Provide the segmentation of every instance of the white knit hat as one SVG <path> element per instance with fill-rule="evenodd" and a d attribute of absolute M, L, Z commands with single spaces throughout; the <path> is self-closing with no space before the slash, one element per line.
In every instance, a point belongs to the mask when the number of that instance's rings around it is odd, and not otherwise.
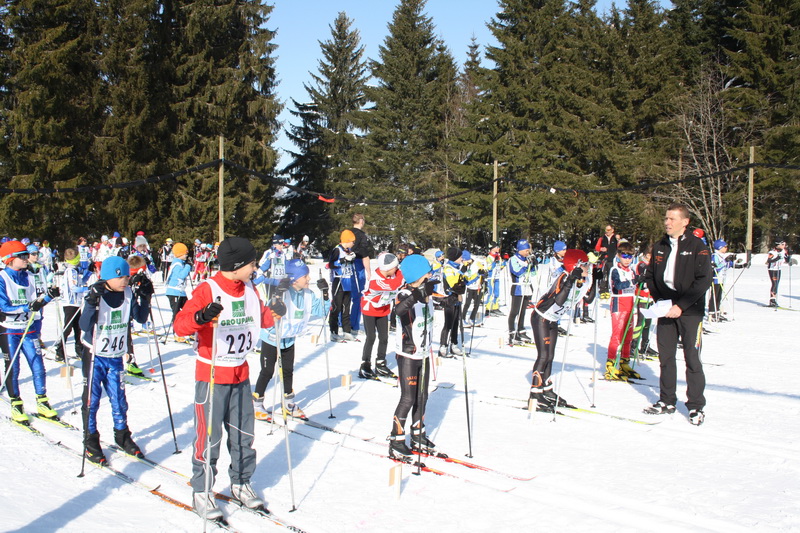
<path fill-rule="evenodd" d="M 397 258 L 394 254 L 386 252 L 379 255 L 377 259 L 378 267 L 382 272 L 386 272 L 394 268 L 400 266 Z"/>

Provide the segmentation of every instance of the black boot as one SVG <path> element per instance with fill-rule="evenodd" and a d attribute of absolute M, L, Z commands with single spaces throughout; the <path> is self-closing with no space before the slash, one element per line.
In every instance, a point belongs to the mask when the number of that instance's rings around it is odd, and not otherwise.
<path fill-rule="evenodd" d="M 85 454 L 87 459 L 91 462 L 96 464 L 103 465 L 107 463 L 107 460 L 104 455 L 99 441 L 100 437 L 99 433 L 97 432 L 86 435 L 84 443 L 85 445 Z"/>
<path fill-rule="evenodd" d="M 431 440 L 427 438 L 425 428 L 417 429 L 412 427 L 411 434 L 411 440 L 412 448 L 427 454 L 431 454 L 435 453 L 435 444 Z"/>
<path fill-rule="evenodd" d="M 364 379 L 374 379 L 378 376 L 372 371 L 371 366 L 369 361 L 364 361 L 361 366 L 358 374 L 359 378 Z"/>
<path fill-rule="evenodd" d="M 398 376 L 388 367 L 385 359 L 376 361 L 375 373 L 379 376 L 393 379 L 397 379 Z"/>
<path fill-rule="evenodd" d="M 127 454 L 138 457 L 144 457 L 140 449 L 132 439 L 130 430 L 127 428 L 120 430 L 115 429 L 115 443 L 122 448 Z"/>
<path fill-rule="evenodd" d="M 557 406 L 562 408 L 575 409 L 575 406 L 571 405 L 562 397 L 559 396 L 553 391 L 552 386 L 550 388 L 546 388 L 543 392 L 544 397 L 548 400 L 551 405 L 555 405 L 557 399 L 558 404 Z"/>
<path fill-rule="evenodd" d="M 389 457 L 400 460 L 405 461 L 413 454 L 412 450 L 406 445 L 405 438 L 405 434 L 395 434 L 394 432 L 387 438 L 390 442 L 389 449 Z"/>

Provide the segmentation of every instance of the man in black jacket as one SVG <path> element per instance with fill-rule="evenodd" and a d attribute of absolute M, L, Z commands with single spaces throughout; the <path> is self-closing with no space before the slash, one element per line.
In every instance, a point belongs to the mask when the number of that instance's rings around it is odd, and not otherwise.
<path fill-rule="evenodd" d="M 678 340 L 682 339 L 686 366 L 687 398 L 686 406 L 689 410 L 689 419 L 692 424 L 699 425 L 703 422 L 705 401 L 704 395 L 705 379 L 700 357 L 702 326 L 704 311 L 704 296 L 712 281 L 712 269 L 709 250 L 700 239 L 686 231 L 690 218 L 688 208 L 682 204 L 673 204 L 668 207 L 664 220 L 666 235 L 654 245 L 652 260 L 645 273 L 645 280 L 654 301 L 671 300 L 673 304 L 665 316 L 658 319 L 657 337 L 660 365 L 660 400 L 643 411 L 649 414 L 670 414 L 674 412 L 677 401 L 676 389 L 677 373 L 675 360 Z"/>

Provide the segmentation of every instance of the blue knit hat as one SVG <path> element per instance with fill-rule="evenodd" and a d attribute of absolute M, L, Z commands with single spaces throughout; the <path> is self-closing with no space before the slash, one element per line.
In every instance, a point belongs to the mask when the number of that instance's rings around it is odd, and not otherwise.
<path fill-rule="evenodd" d="M 287 276 L 293 284 L 297 279 L 309 274 L 309 268 L 302 259 L 294 259 L 289 261 L 285 265 L 285 271 Z"/>
<path fill-rule="evenodd" d="M 411 283 L 415 282 L 431 271 L 431 267 L 427 260 L 422 255 L 412 254 L 403 259 L 403 260 L 400 264 L 400 269 L 406 282 Z"/>
<path fill-rule="evenodd" d="M 555 252 L 559 252 L 567 249 L 567 245 L 562 241 L 558 240 L 553 245 L 553 249 Z"/>
<path fill-rule="evenodd" d="M 103 280 L 107 280 L 130 275 L 130 268 L 126 260 L 118 256 L 110 256 L 103 261 L 101 267 L 100 278 Z"/>
<path fill-rule="evenodd" d="M 39 252 L 39 247 L 33 244 L 29 244 L 27 247 L 27 252 L 30 254 L 38 254 Z"/>
<path fill-rule="evenodd" d="M 462 261 L 466 262 L 472 260 L 472 257 L 470 252 L 466 250 L 463 250 L 462 253 Z"/>
<path fill-rule="evenodd" d="M 724 240 L 720 239 L 719 239 L 715 241 L 714 240 L 713 246 L 715 250 L 719 250 L 722 248 L 727 246 L 727 244 Z"/>
<path fill-rule="evenodd" d="M 517 251 L 521 251 L 523 250 L 530 249 L 531 247 L 528 241 L 524 239 L 520 239 L 517 243 L 516 247 Z"/>

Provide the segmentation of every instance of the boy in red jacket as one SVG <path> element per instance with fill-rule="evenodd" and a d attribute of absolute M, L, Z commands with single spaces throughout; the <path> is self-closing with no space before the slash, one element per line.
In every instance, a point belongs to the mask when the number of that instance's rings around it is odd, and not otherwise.
<path fill-rule="evenodd" d="M 194 290 L 192 297 L 178 314 L 174 326 L 176 335 L 185 336 L 196 334 L 195 438 L 192 458 L 193 476 L 191 481 L 194 509 L 200 515 L 212 520 L 221 520 L 222 514 L 208 494 L 217 472 L 216 466 L 224 421 L 228 434 L 227 443 L 231 458 L 230 474 L 232 496 L 250 508 L 264 508 L 264 502 L 253 491 L 250 481 L 256 465 L 256 453 L 253 447 L 254 415 L 248 366 L 246 356 L 258 342 L 260 329 L 274 326 L 274 318 L 285 314 L 285 304 L 275 299 L 268 308 L 264 306 L 250 280 L 256 266 L 256 250 L 248 240 L 240 237 L 229 237 L 220 244 L 218 255 L 220 271 Z M 206 487 L 206 461 L 210 463 L 211 477 Z M 209 424 L 211 428 L 210 449 L 206 449 Z"/>
<path fill-rule="evenodd" d="M 361 299 L 361 307 L 366 335 L 366 339 L 362 353 L 362 363 L 358 376 L 363 379 L 375 379 L 379 376 L 394 379 L 398 378 L 388 367 L 386 363 L 386 353 L 388 342 L 389 316 L 392 308 L 392 303 L 395 299 L 400 288 L 405 283 L 403 276 L 398 270 L 399 264 L 397 257 L 390 253 L 383 253 L 377 257 L 378 267 L 370 279 Z M 371 355 L 377 332 L 378 344 L 375 371 L 371 367 Z"/>

